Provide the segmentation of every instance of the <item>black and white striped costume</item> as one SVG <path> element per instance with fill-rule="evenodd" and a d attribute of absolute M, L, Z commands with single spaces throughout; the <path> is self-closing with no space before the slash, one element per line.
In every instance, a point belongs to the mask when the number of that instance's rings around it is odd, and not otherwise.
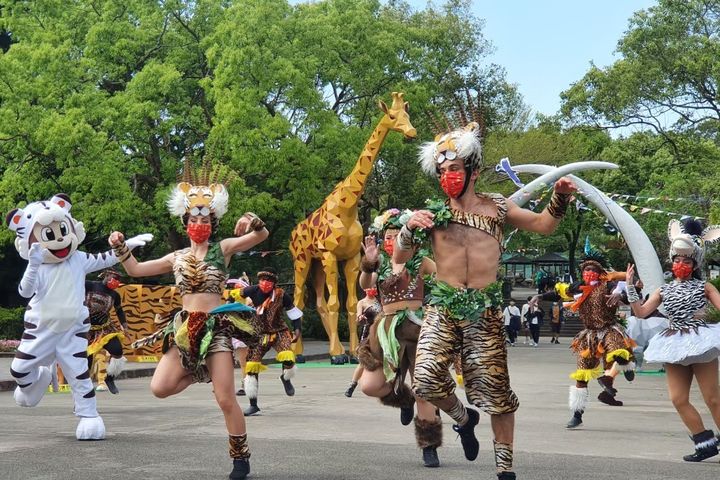
<path fill-rule="evenodd" d="M 19 286 L 19 295 L 30 299 L 24 318 L 24 332 L 11 367 L 11 373 L 17 384 L 13 397 L 18 405 L 28 407 L 36 406 L 44 396 L 51 379 L 51 367 L 59 363 L 71 389 L 75 405 L 74 412 L 80 419 L 75 435 L 79 440 L 102 439 L 105 435 L 104 423 L 97 412 L 95 394 L 87 363 L 87 333 L 90 327 L 89 311 L 85 304 L 85 278 L 88 273 L 108 268 L 118 263 L 112 251 L 93 255 L 76 250 L 85 237 L 84 226 L 70 215 L 71 204 L 67 195 L 59 194 L 48 201 L 32 202 L 22 209 L 12 210 L 7 217 L 8 227 L 17 234 L 15 245 L 22 258 L 29 261 Z M 134 238 L 127 242 L 134 246 L 142 245 Z"/>
<path fill-rule="evenodd" d="M 660 293 L 665 309 L 670 320 L 670 325 L 651 339 L 648 347 L 645 352 L 645 362 L 670 363 L 688 366 L 692 364 L 709 362 L 720 356 L 720 324 L 709 325 L 702 319 L 702 313 L 708 302 L 705 293 L 705 280 L 692 279 L 684 281 L 676 280 L 660 287 Z"/>

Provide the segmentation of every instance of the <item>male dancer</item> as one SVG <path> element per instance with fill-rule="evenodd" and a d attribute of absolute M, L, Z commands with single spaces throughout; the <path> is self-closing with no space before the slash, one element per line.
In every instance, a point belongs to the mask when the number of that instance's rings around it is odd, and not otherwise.
<path fill-rule="evenodd" d="M 250 348 L 246 365 L 244 388 L 250 402 L 250 406 L 244 410 L 244 416 L 256 415 L 260 410 L 257 404 L 259 373 L 266 368 L 261 362 L 264 355 L 273 347 L 277 352 L 276 359 L 283 364 L 281 378 L 287 396 L 292 396 L 296 393 L 291 381 L 297 370 L 295 363 L 295 355 L 291 349 L 291 344 L 297 341 L 301 336 L 301 325 L 302 311 L 296 307 L 288 294 L 281 288 L 277 287 L 277 272 L 273 269 L 268 267 L 257 273 L 258 285 L 249 286 L 243 289 L 243 296 L 252 300 L 252 305 L 256 310 L 259 332 L 261 339 L 260 343 Z M 294 333 L 290 333 L 289 329 L 282 316 L 283 308 L 293 324 Z"/>
<path fill-rule="evenodd" d="M 127 361 L 123 355 L 122 340 L 127 329 L 127 322 L 122 308 L 120 295 L 114 290 L 120 286 L 120 275 L 116 270 L 108 269 L 101 274 L 102 281 L 85 281 L 85 305 L 89 308 L 90 330 L 88 334 L 88 368 L 92 370 L 93 356 L 104 348 L 112 356 L 107 367 L 107 375 L 105 379 L 105 383 L 112 394 L 120 393 L 115 383 L 115 379 L 122 371 Z M 110 311 L 114 307 L 122 332 L 117 331 L 110 318 Z"/>
<path fill-rule="evenodd" d="M 567 424 L 567 428 L 576 428 L 582 424 L 582 417 L 588 401 L 588 382 L 596 377 L 602 389 L 598 397 L 600 401 L 611 406 L 622 406 L 623 402 L 616 399 L 617 390 L 613 385 L 615 377 L 622 371 L 628 381 L 633 381 L 635 365 L 632 351 L 636 344 L 627 334 L 617 317 L 617 297 L 613 295 L 617 285 L 616 280 L 626 277 L 624 272 L 607 272 L 607 262 L 602 252 L 590 247 L 588 242 L 580 268 L 583 280 L 570 285 L 560 284 L 557 289 L 565 295 L 576 295 L 576 300 L 569 306 L 572 310 L 579 311 L 580 318 L 585 328 L 576 335 L 570 347 L 577 356 L 577 369 L 569 377 L 577 382 L 569 389 L 569 406 L 573 416 Z M 533 304 L 541 297 L 547 300 L 560 301 L 562 296 L 556 292 L 549 292 L 534 297 Z M 604 368 L 600 366 L 601 360 Z"/>
<path fill-rule="evenodd" d="M 514 428 L 514 414 L 520 402 L 510 388 L 501 310 L 502 294 L 500 283 L 496 281 L 503 241 L 503 227 L 506 222 L 517 228 L 544 234 L 551 234 L 562 219 L 575 187 L 569 180 L 562 179 L 555 183 L 553 195 L 547 208 L 541 214 L 520 208 L 499 194 L 477 194 L 474 189 L 481 165 L 481 144 L 482 130 L 478 122 L 470 122 L 466 126 L 437 135 L 435 141 L 425 144 L 421 151 L 421 163 L 426 172 L 437 176 L 448 200 L 436 208 L 416 211 L 398 235 L 393 261 L 401 265 L 412 257 L 414 237 L 420 236 L 419 230 L 429 231 L 437 272 L 436 282 L 430 293 L 429 305 L 425 309 L 417 350 L 414 384 L 414 393 L 436 405 L 456 421 L 455 431 L 459 433 L 466 458 L 472 461 L 476 459 L 480 447 L 473 431 L 479 420 L 478 410 L 465 408 L 454 393 L 455 384 L 448 371 L 456 352 L 460 351 L 465 391 L 469 401 L 491 415 L 497 473 L 499 480 L 511 480 L 516 478 L 512 468 L 512 448 Z M 467 118 L 463 111 L 459 118 Z"/>

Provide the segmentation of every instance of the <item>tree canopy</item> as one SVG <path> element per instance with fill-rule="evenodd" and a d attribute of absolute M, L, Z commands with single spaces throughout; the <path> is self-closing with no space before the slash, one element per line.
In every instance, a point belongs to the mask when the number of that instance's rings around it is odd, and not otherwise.
<path fill-rule="evenodd" d="M 230 187 L 230 210 L 221 224 L 221 236 L 230 232 L 238 215 L 252 210 L 266 220 L 272 235 L 262 249 L 285 249 L 294 224 L 318 207 L 335 184 L 348 174 L 381 114 L 376 103 L 394 91 L 404 91 L 420 139 L 431 138 L 423 110 L 446 101 L 468 86 L 482 95 L 490 125 L 512 129 L 526 122 L 528 110 L 500 67 L 484 60 L 491 48 L 482 31 L 482 21 L 471 14 L 468 1 L 451 1 L 442 6 L 413 10 L 406 3 L 369 0 L 332 0 L 299 4 L 283 0 L 115 1 L 105 0 L 39 0 L 27 2 L 0 2 L 0 30 L 13 39 L 0 58 L 0 208 L 4 211 L 63 191 L 71 196 L 74 215 L 86 224 L 88 250 L 102 250 L 110 230 L 156 233 L 157 240 L 143 253 L 149 257 L 181 246 L 180 223 L 169 216 L 164 203 L 186 155 L 198 162 L 208 155 L 239 174 Z M 420 205 L 437 187 L 416 168 L 416 147 L 391 134 L 383 147 L 360 208 L 362 221 L 369 222 L 372 210 Z M 13 235 L 3 228 L 0 237 L 7 253 Z"/>

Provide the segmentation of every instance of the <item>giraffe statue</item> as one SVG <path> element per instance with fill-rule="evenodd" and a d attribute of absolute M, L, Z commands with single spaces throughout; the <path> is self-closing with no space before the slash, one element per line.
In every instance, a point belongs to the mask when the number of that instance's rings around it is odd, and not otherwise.
<path fill-rule="evenodd" d="M 390 108 L 381 100 L 378 105 L 384 114 L 365 145 L 350 175 L 336 185 L 320 207 L 293 229 L 290 242 L 290 251 L 293 256 L 295 285 L 294 298 L 297 308 L 304 309 L 305 283 L 312 268 L 313 284 L 316 293 L 317 309 L 329 338 L 332 365 L 346 363 L 348 358 L 338 336 L 338 321 L 340 306 L 338 292 L 338 263 L 344 261 L 344 273 L 348 293 L 346 305 L 350 330 L 350 351 L 354 352 L 358 342 L 356 323 L 357 288 L 356 284 L 359 274 L 360 258 L 363 230 L 358 218 L 358 203 L 377 156 L 388 132 L 392 130 L 402 133 L 408 139 L 416 137 L 416 130 L 409 121 L 408 103 L 403 100 L 403 93 L 392 92 L 393 102 Z M 302 343 L 295 346 L 295 353 L 302 353 Z"/>

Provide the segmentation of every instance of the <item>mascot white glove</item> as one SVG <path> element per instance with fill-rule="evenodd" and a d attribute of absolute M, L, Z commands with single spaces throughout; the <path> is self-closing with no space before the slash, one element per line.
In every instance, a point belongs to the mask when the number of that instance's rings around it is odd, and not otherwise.
<path fill-rule="evenodd" d="M 41 244 L 36 242 L 31 247 L 28 253 L 28 265 L 21 280 L 18 290 L 20 295 L 27 299 L 31 297 L 35 294 L 37 279 L 37 275 L 39 267 L 44 261 L 44 256 L 47 251 Z"/>
<path fill-rule="evenodd" d="M 126 240 L 126 245 L 131 251 L 135 248 L 145 246 L 149 242 L 153 240 L 153 235 L 149 233 L 144 233 L 146 234 L 141 234 L 133 237 Z"/>

